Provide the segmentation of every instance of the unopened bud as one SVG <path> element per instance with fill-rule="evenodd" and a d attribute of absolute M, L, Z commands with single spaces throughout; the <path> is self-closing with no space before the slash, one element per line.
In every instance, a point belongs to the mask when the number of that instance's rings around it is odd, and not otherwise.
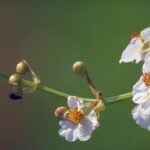
<path fill-rule="evenodd" d="M 28 66 L 24 60 L 20 62 L 16 65 L 16 72 L 20 74 L 23 74 L 29 71 L 29 70 Z"/>
<path fill-rule="evenodd" d="M 72 68 L 73 72 L 74 72 L 79 75 L 84 75 L 85 74 L 87 69 L 86 70 L 86 66 L 84 62 L 82 61 L 77 61 L 73 64 Z"/>
<path fill-rule="evenodd" d="M 67 108 L 62 106 L 58 107 L 57 107 L 54 113 L 54 115 L 58 118 L 63 118 L 64 113 L 67 111 Z"/>
<path fill-rule="evenodd" d="M 9 81 L 8 82 L 13 85 L 17 86 L 21 83 L 22 79 L 20 75 L 18 74 L 13 74 L 9 77 Z"/>

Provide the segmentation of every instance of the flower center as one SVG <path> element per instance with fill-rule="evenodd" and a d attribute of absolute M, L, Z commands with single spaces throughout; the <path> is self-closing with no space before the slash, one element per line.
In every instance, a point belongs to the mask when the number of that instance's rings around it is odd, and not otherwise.
<path fill-rule="evenodd" d="M 68 110 L 68 113 L 66 117 L 68 121 L 74 124 L 79 124 L 81 120 L 83 117 L 83 113 L 79 110 L 71 108 Z"/>
<path fill-rule="evenodd" d="M 143 80 L 145 84 L 145 85 L 150 86 L 150 73 L 145 73 L 143 79 Z"/>
<path fill-rule="evenodd" d="M 144 41 L 144 40 L 142 36 L 141 37 L 140 32 L 135 32 L 129 37 L 129 41 L 130 41 L 134 38 L 139 38 L 143 43 Z"/>

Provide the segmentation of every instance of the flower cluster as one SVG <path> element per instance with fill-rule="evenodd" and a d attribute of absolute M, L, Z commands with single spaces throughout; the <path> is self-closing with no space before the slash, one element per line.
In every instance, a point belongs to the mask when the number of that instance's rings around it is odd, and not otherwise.
<path fill-rule="evenodd" d="M 13 90 L 9 97 L 14 100 L 17 100 L 22 98 L 23 93 L 29 93 L 38 90 L 52 94 L 60 97 L 67 98 L 67 106 L 61 106 L 57 107 L 55 111 L 55 115 L 59 121 L 60 128 L 58 132 L 60 136 L 64 137 L 66 141 L 71 142 L 78 141 L 76 140 L 82 141 L 86 141 L 90 139 L 92 134 L 100 125 L 98 120 L 101 112 L 106 108 L 102 100 L 102 93 L 99 91 L 89 76 L 85 63 L 81 61 L 74 62 L 72 69 L 74 73 L 83 77 L 87 83 L 92 93 L 95 97 L 95 99 L 83 98 L 78 97 L 50 88 L 46 86 L 41 85 L 38 76 L 34 72 L 29 64 L 26 60 L 23 60 L 16 65 L 16 72 L 9 77 L 9 82 L 13 86 Z M 138 33 L 134 33 L 131 37 L 128 45 L 123 52 L 119 63 L 125 62 L 126 63 L 135 61 L 137 63 L 141 61 L 144 62 L 142 70 L 143 73 L 140 78 L 137 82 L 133 87 L 132 94 L 128 93 L 115 96 L 108 98 L 103 98 L 105 100 L 105 104 L 109 104 L 121 101 L 121 99 L 129 98 L 133 94 L 133 102 L 137 105 L 133 108 L 132 113 L 133 118 L 140 127 L 150 130 L 150 26 Z M 29 75 L 32 79 L 31 81 L 24 79 L 23 76 Z M 5 73 L 0 72 L 0 76 L 8 77 Z"/>
<path fill-rule="evenodd" d="M 83 98 L 79 98 L 75 96 L 70 96 L 70 94 L 67 94 L 53 89 L 48 87 L 39 85 L 40 81 L 38 77 L 34 72 L 29 64 L 26 60 L 23 60 L 18 63 L 17 62 L 15 73 L 9 76 L 9 78 L 8 83 L 12 85 L 12 92 L 9 96 L 9 98 L 13 100 L 17 100 L 22 99 L 23 94 L 26 93 L 30 93 L 36 91 L 37 89 L 46 92 L 59 96 L 67 98 L 67 103 L 68 107 L 65 107 L 61 106 L 55 109 L 55 115 L 59 120 L 59 126 L 60 124 L 61 128 L 59 131 L 59 135 L 65 138 L 67 141 L 72 142 L 77 140 L 82 141 L 86 141 L 90 139 L 91 135 L 95 129 L 99 127 L 99 125 L 100 125 L 98 121 L 100 114 L 100 112 L 104 110 L 105 106 L 102 101 L 102 97 L 101 99 L 102 94 L 96 87 L 90 78 L 88 74 L 88 72 L 84 62 L 80 61 L 78 61 L 73 64 L 73 69 L 72 67 L 73 72 L 84 77 L 87 82 L 90 89 L 96 98 L 94 99 Z M 27 76 L 32 78 L 31 82 L 22 77 L 27 77 Z"/>
<path fill-rule="evenodd" d="M 143 73 L 140 78 L 137 82 L 133 87 L 132 93 L 133 95 L 133 102 L 138 105 L 132 110 L 132 114 L 133 118 L 139 126 L 148 130 L 150 130 L 150 27 L 146 28 L 139 33 L 134 34 L 134 37 L 133 35 L 129 44 L 122 54 L 120 61 L 120 63 L 123 62 L 131 62 L 135 60 L 136 62 L 137 63 L 141 61 L 145 61 L 144 62 L 142 70 Z"/>

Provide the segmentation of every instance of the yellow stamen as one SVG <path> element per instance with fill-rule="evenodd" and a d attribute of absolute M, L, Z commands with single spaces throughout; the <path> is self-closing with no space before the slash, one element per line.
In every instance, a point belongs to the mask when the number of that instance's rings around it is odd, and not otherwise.
<path fill-rule="evenodd" d="M 70 122 L 74 124 L 79 124 L 81 120 L 83 117 L 83 113 L 79 110 L 71 108 L 68 110 L 67 116 L 66 114 L 66 119 Z"/>
<path fill-rule="evenodd" d="M 143 77 L 143 82 L 144 80 L 145 85 L 150 86 L 150 73 L 145 73 Z"/>

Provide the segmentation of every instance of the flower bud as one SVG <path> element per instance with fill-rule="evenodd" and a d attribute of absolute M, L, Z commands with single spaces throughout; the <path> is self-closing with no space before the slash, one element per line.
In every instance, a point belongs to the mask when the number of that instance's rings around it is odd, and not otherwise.
<path fill-rule="evenodd" d="M 77 61 L 73 64 L 72 68 L 73 72 L 74 72 L 79 75 L 84 75 L 85 74 L 87 69 L 86 70 L 86 66 L 84 62 L 82 61 Z"/>
<path fill-rule="evenodd" d="M 24 60 L 20 62 L 16 65 L 16 72 L 20 74 L 23 74 L 29 71 L 28 65 L 26 64 Z"/>
<path fill-rule="evenodd" d="M 57 107 L 54 113 L 54 115 L 58 118 L 63 118 L 64 113 L 67 111 L 67 108 L 62 106 L 58 107 Z"/>
<path fill-rule="evenodd" d="M 8 82 L 13 85 L 17 86 L 21 83 L 22 79 L 20 75 L 18 74 L 13 74 L 9 77 L 9 81 Z"/>

